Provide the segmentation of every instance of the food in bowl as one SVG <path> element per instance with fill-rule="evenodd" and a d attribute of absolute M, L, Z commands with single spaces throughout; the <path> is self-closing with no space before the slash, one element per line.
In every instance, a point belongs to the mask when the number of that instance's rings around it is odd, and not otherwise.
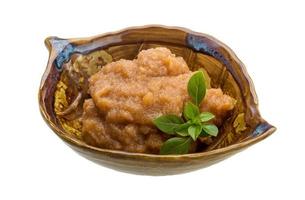
<path fill-rule="evenodd" d="M 121 59 L 107 64 L 89 78 L 88 92 L 91 98 L 87 98 L 83 104 L 82 125 L 82 138 L 88 144 L 102 148 L 141 153 L 159 154 L 162 147 L 165 141 L 173 136 L 173 134 L 167 134 L 160 131 L 154 124 L 154 120 L 160 116 L 169 114 L 182 117 L 184 105 L 190 100 L 187 87 L 189 80 L 195 73 L 190 70 L 182 57 L 175 56 L 169 49 L 162 47 L 141 50 L 136 59 L 132 60 Z M 202 102 L 198 105 L 201 112 L 209 112 L 215 115 L 214 123 L 220 126 L 226 118 L 228 114 L 234 107 L 235 99 L 223 93 L 220 88 L 211 88 L 206 90 L 206 95 Z M 210 144 L 211 136 L 202 134 L 202 136 L 198 136 L 198 140 L 194 140 L 184 153 L 200 151 L 204 145 Z"/>

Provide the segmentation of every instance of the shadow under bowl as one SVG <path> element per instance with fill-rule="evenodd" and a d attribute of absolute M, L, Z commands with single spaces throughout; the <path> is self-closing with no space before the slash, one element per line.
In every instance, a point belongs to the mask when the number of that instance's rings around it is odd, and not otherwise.
<path fill-rule="evenodd" d="M 188 172 L 212 165 L 262 140 L 273 133 L 276 129 L 262 118 L 259 113 L 257 99 L 253 84 L 244 66 L 231 49 L 221 42 L 208 35 L 191 31 L 184 28 L 160 26 L 130 27 L 124 30 L 86 38 L 72 39 L 62 39 L 55 37 L 50 37 L 45 40 L 46 45 L 50 53 L 48 63 L 40 84 L 39 95 L 40 110 L 45 121 L 57 135 L 75 151 L 86 158 L 101 165 L 117 170 L 136 174 L 149 175 L 168 175 Z M 62 74 L 65 70 L 63 66 L 75 55 L 86 55 L 99 50 L 103 50 L 111 56 L 113 60 L 135 58 L 139 51 L 158 46 L 164 46 L 168 48 L 175 54 L 184 58 L 191 70 L 203 68 L 211 78 L 211 87 L 218 87 L 237 100 L 236 106 L 230 116 L 223 124 L 218 135 L 210 146 L 203 152 L 181 155 L 158 155 L 126 152 L 99 148 L 87 144 L 78 137 L 68 132 L 54 111 L 54 95 Z M 71 98 L 75 98 L 75 94 L 67 94 Z"/>

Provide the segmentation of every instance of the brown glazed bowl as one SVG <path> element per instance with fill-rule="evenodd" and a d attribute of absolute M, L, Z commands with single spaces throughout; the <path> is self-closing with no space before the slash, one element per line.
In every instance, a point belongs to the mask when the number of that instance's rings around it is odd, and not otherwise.
<path fill-rule="evenodd" d="M 116 170 L 137 174 L 148 175 L 168 175 L 188 172 L 212 165 L 264 139 L 273 133 L 276 129 L 262 118 L 259 113 L 257 99 L 253 84 L 243 64 L 228 46 L 208 35 L 191 31 L 184 28 L 159 26 L 130 27 L 121 31 L 104 34 L 92 37 L 75 39 L 62 39 L 55 37 L 49 37 L 44 41 L 49 51 L 49 58 L 47 66 L 41 81 L 39 92 L 39 103 L 42 116 L 51 129 L 67 144 L 78 153 L 91 161 Z M 108 62 L 122 58 L 133 59 L 140 50 L 163 45 L 168 48 L 175 54 L 184 58 L 192 71 L 202 67 L 210 78 L 211 87 L 220 87 L 225 93 L 230 95 L 238 101 L 230 116 L 220 128 L 219 134 L 203 152 L 183 155 L 157 155 L 137 153 L 132 153 L 115 150 L 104 149 L 91 146 L 82 141 L 81 130 L 81 124 L 77 117 L 85 97 L 78 92 L 87 86 L 71 81 L 67 75 L 77 61 L 76 57 L 82 56 L 86 61 L 82 68 L 91 67 L 89 75 Z M 80 83 L 84 82 L 83 77 L 79 77 Z M 69 122 L 69 117 L 74 120 Z"/>

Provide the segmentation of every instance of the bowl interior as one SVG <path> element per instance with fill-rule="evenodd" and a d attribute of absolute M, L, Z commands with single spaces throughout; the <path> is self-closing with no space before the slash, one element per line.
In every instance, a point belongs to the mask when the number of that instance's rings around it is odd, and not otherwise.
<path fill-rule="evenodd" d="M 231 50 L 227 46 L 210 36 L 193 32 L 185 29 L 162 27 L 145 27 L 128 29 L 123 31 L 89 38 L 77 39 L 60 39 L 55 37 L 51 37 L 46 40 L 46 44 L 50 51 L 50 56 L 48 66 L 42 80 L 40 91 L 40 104 L 43 115 L 51 127 L 56 130 L 57 134 L 72 138 L 82 144 L 81 135 L 81 124 L 79 120 L 83 100 L 88 97 L 83 92 L 82 97 L 78 98 L 81 92 L 86 90 L 86 86 L 85 79 L 105 64 L 109 62 L 121 59 L 134 59 L 140 50 L 161 46 L 169 48 L 173 53 L 184 58 L 191 70 L 196 70 L 203 68 L 210 79 L 210 83 L 211 87 L 216 88 L 220 87 L 223 91 L 236 99 L 237 103 L 229 118 L 224 122 L 220 129 L 220 133 L 205 150 L 219 149 L 233 144 L 242 142 L 262 134 L 272 127 L 266 121 L 261 118 L 257 106 L 257 100 L 253 85 L 243 65 Z M 71 109 L 69 107 L 73 103 L 76 105 Z M 73 72 L 71 76 L 71 69 Z"/>

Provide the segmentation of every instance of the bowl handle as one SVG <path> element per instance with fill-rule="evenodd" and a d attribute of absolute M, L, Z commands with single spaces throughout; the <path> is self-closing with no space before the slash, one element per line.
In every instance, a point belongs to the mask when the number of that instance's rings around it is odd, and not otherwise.
<path fill-rule="evenodd" d="M 74 51 L 74 45 L 71 44 L 69 40 L 56 37 L 52 36 L 45 39 L 45 44 L 49 52 L 49 63 L 48 65 L 53 63 L 55 60 L 55 63 L 54 63 L 57 70 L 61 71 L 62 70 L 62 66 L 64 62 L 68 61 L 71 55 Z"/>

